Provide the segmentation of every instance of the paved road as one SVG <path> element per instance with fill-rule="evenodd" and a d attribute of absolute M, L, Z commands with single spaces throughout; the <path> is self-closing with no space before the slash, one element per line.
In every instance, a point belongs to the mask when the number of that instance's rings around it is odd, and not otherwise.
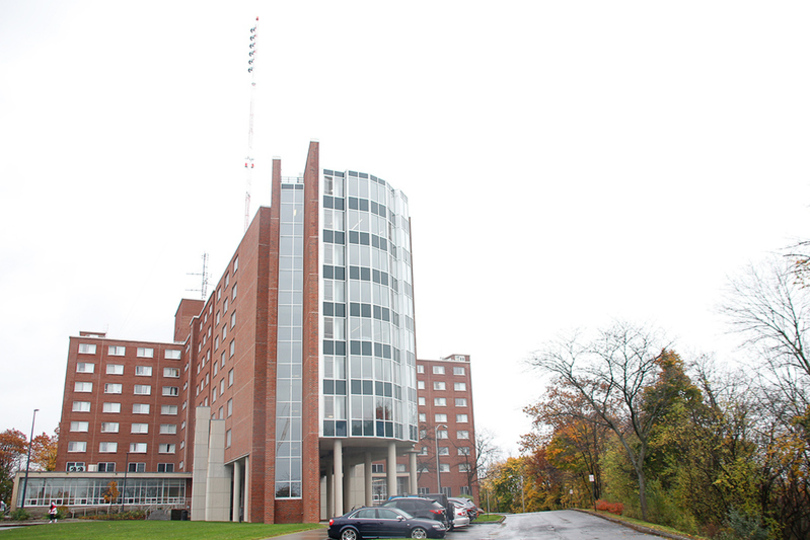
<path fill-rule="evenodd" d="M 662 540 L 657 536 L 644 534 L 603 519 L 585 513 L 569 510 L 508 515 L 505 521 L 498 525 L 475 524 L 468 528 L 452 532 L 447 535 L 447 540 L 629 540 Z"/>

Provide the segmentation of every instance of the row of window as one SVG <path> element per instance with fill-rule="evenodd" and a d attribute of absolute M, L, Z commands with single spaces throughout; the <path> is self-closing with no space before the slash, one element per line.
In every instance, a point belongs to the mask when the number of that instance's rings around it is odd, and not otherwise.
<path fill-rule="evenodd" d="M 448 416 L 445 414 L 438 413 L 434 415 L 435 423 L 440 423 L 447 422 Z M 468 423 L 468 414 L 456 414 L 456 423 Z M 426 423 L 426 413 L 419 413 L 419 423 Z M 458 432 L 468 434 L 465 430 L 464 432 Z M 465 436 L 464 438 L 469 438 Z"/>
<path fill-rule="evenodd" d="M 89 393 L 93 391 L 93 382 L 88 382 L 78 381 L 74 383 L 74 392 L 79 393 Z M 123 385 L 119 383 L 106 383 L 104 386 L 104 394 L 123 394 Z M 143 385 L 137 384 L 133 386 L 133 395 L 151 395 L 151 385 Z M 179 396 L 179 387 L 171 386 L 164 386 L 162 389 L 162 396 Z"/>
<path fill-rule="evenodd" d="M 442 391 L 446 390 L 446 383 L 442 381 L 433 381 L 433 391 Z M 466 382 L 454 382 L 453 385 L 455 391 L 466 391 L 467 389 Z M 425 381 L 417 380 L 417 390 L 425 390 Z"/>
<path fill-rule="evenodd" d="M 471 472 L 471 464 L 467 463 L 463 463 L 458 465 L 459 472 Z M 451 472 L 449 463 L 440 463 L 439 468 L 440 472 Z M 428 465 L 423 465 L 418 468 L 418 473 L 430 473 Z M 419 488 L 419 494 L 427 494 L 431 490 L 428 488 Z M 468 486 L 461 486 L 461 494 L 468 493 L 469 489 Z M 449 487 L 442 487 L 442 491 L 449 496 L 451 495 Z"/>
<path fill-rule="evenodd" d="M 70 441 L 68 444 L 68 452 L 74 453 L 87 451 L 87 441 Z M 118 442 L 99 442 L 99 453 L 116 453 L 118 450 Z M 136 442 L 138 443 L 130 443 L 129 448 L 129 453 L 147 453 L 147 443 Z M 158 453 L 163 454 L 174 454 L 176 451 L 176 444 L 173 443 L 167 444 L 162 443 L 158 445 Z"/>
<path fill-rule="evenodd" d="M 471 456 L 471 451 L 470 447 L 457 447 L 457 456 Z M 440 456 L 450 456 L 450 451 L 449 447 L 443 447 L 441 446 L 438 448 Z M 428 447 L 422 445 L 419 455 L 422 456 L 428 455 Z"/>
<path fill-rule="evenodd" d="M 93 374 L 95 371 L 95 363 L 87 362 L 77 362 L 76 369 L 76 373 Z M 124 364 L 106 364 L 106 375 L 124 375 Z M 153 370 L 152 366 L 145 366 L 139 365 L 135 367 L 135 376 L 152 376 Z M 163 370 L 163 377 L 168 378 L 180 378 L 180 368 L 166 367 Z"/>
<path fill-rule="evenodd" d="M 96 464 L 95 472 L 116 472 L 116 462 L 100 462 Z M 86 472 L 86 466 L 85 462 L 67 462 L 66 467 L 66 472 Z M 146 472 L 146 463 L 142 462 L 129 462 L 127 466 L 128 472 Z M 157 463 L 157 472 L 161 473 L 165 472 L 167 473 L 174 472 L 176 466 L 172 463 Z M 182 461 L 179 467 L 182 469 L 183 463 Z"/>
<path fill-rule="evenodd" d="M 91 408 L 91 402 L 85 401 L 74 401 L 72 407 L 72 412 L 90 412 Z M 121 413 L 121 403 L 104 402 L 102 412 L 107 413 Z M 150 414 L 150 404 L 139 404 L 133 404 L 132 414 Z M 178 405 L 161 405 L 161 415 L 178 415 Z"/>
<path fill-rule="evenodd" d="M 97 350 L 97 345 L 95 344 L 80 343 L 78 349 L 78 354 L 95 354 Z M 108 356 L 126 356 L 126 347 L 112 345 L 108 347 Z M 138 347 L 136 353 L 138 358 L 154 358 L 154 349 L 146 347 Z M 182 350 L 170 349 L 166 349 L 164 352 L 164 358 L 167 359 L 177 360 L 181 359 Z"/>
<path fill-rule="evenodd" d="M 435 397 L 434 400 L 434 406 L 447 406 L 447 398 L 441 397 Z M 455 398 L 454 402 L 456 407 L 467 407 L 467 398 Z M 419 395 L 418 400 L 418 406 L 425 406 L 426 404 L 425 398 Z"/>
<path fill-rule="evenodd" d="M 466 373 L 465 367 L 461 366 L 453 366 L 453 375 L 458 376 L 464 376 Z M 438 375 L 445 375 L 445 366 L 432 366 L 432 373 Z M 425 373 L 424 367 L 426 366 L 421 364 L 417 364 L 417 373 L 421 374 Z"/>
<path fill-rule="evenodd" d="M 70 428 L 70 432 L 89 432 L 89 422 L 85 421 L 71 421 Z M 101 433 L 119 433 L 119 422 L 102 422 L 100 426 Z M 149 427 L 149 423 L 131 423 L 131 433 L 144 434 L 148 433 Z M 161 424 L 159 430 L 159 434 L 177 434 L 177 424 Z"/>

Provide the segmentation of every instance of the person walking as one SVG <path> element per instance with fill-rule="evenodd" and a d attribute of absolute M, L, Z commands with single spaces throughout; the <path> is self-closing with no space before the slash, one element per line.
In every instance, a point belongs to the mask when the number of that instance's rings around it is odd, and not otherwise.
<path fill-rule="evenodd" d="M 56 523 L 57 521 L 57 508 L 54 502 L 51 502 L 50 507 L 48 512 L 50 517 L 50 523 Z"/>

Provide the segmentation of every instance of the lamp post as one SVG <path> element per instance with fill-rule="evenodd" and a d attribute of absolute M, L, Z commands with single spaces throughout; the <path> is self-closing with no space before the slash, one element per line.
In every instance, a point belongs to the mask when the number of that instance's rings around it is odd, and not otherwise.
<path fill-rule="evenodd" d="M 30 464 L 30 460 L 33 440 L 36 415 L 39 409 L 34 409 L 33 414 L 31 433 L 31 437 L 29 441 L 29 445 L 27 459 L 23 490 L 22 495 L 22 503 L 20 508 L 25 508 L 25 503 Z"/>
<path fill-rule="evenodd" d="M 126 482 L 128 470 L 128 463 L 130 452 L 126 452 L 126 456 L 125 471 L 121 492 L 121 512 L 125 511 L 124 510 L 125 498 L 125 492 Z"/>
<path fill-rule="evenodd" d="M 441 493 L 440 464 L 439 459 L 438 434 L 438 430 L 441 426 L 447 429 L 447 425 L 443 424 L 439 424 L 434 427 L 434 437 L 436 457 L 437 475 L 437 479 L 438 493 Z"/>

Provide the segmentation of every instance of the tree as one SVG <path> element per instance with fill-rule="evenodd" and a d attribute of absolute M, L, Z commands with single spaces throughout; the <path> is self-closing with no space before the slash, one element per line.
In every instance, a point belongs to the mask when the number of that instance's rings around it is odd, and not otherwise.
<path fill-rule="evenodd" d="M 52 436 L 48 436 L 45 432 L 33 438 L 32 449 L 32 462 L 38 470 L 51 471 L 55 471 L 56 469 L 57 443 L 58 445 L 59 428 L 57 428 Z"/>
<path fill-rule="evenodd" d="M 642 519 L 647 520 L 647 504 L 645 462 L 652 430 L 665 413 L 672 397 L 668 392 L 648 393 L 645 388 L 655 383 L 662 372 L 662 359 L 670 354 L 654 331 L 625 324 L 617 324 L 610 328 L 599 332 L 593 340 L 584 341 L 578 336 L 555 343 L 534 354 L 529 363 L 544 372 L 551 374 L 582 398 L 583 408 L 579 413 L 570 413 L 584 420 L 603 425 L 615 433 L 636 474 Z"/>
<path fill-rule="evenodd" d="M 13 479 L 16 473 L 21 469 L 27 450 L 27 438 L 23 433 L 15 429 L 8 429 L 0 434 L 0 499 L 7 502 L 9 501 L 12 494 L 13 483 Z"/>
<path fill-rule="evenodd" d="M 120 493 L 117 487 L 117 482 L 111 481 L 108 485 L 107 489 L 103 494 L 105 502 L 109 503 L 110 507 L 114 504 L 119 497 Z"/>

